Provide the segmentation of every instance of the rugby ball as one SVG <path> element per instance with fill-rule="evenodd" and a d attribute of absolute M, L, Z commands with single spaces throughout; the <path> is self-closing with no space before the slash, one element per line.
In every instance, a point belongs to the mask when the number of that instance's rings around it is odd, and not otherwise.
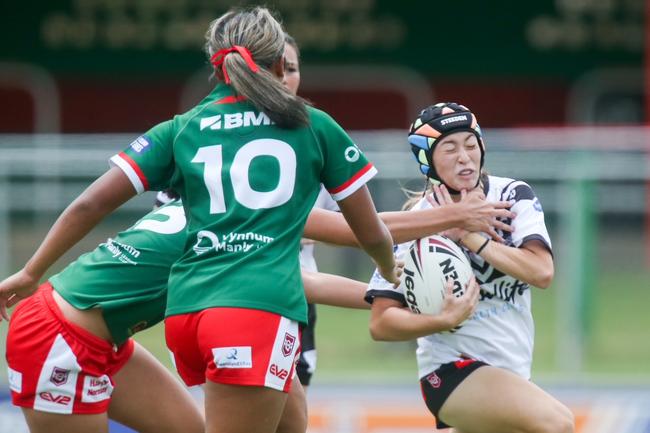
<path fill-rule="evenodd" d="M 403 259 L 405 264 L 402 276 L 402 283 L 408 308 L 414 313 L 434 315 L 440 313 L 445 295 L 445 283 L 447 278 L 452 278 L 454 286 L 453 291 L 455 296 L 460 296 L 465 292 L 466 286 L 473 274 L 471 266 L 468 259 L 460 247 L 453 241 L 445 236 L 433 235 L 428 237 L 419 239 L 413 242 Z"/>

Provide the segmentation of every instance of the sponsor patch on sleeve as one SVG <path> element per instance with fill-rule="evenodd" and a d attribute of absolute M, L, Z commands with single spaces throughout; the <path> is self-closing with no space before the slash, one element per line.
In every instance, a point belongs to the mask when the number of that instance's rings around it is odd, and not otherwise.
<path fill-rule="evenodd" d="M 146 135 L 142 135 L 135 140 L 130 144 L 130 146 L 135 152 L 140 154 L 141 153 L 148 151 L 151 147 L 152 142 Z"/>

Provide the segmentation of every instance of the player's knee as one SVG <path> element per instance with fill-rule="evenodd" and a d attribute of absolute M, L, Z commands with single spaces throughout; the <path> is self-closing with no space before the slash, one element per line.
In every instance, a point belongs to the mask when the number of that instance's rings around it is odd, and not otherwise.
<path fill-rule="evenodd" d="M 541 416 L 536 419 L 535 426 L 530 433 L 574 433 L 575 423 L 574 417 L 571 411 L 563 405 L 558 404 L 558 407 L 549 414 L 542 417 Z"/>

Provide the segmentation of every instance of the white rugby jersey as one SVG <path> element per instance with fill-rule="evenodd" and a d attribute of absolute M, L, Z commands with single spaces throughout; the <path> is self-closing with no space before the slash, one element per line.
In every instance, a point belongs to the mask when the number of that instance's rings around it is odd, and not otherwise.
<path fill-rule="evenodd" d="M 301 244 L 300 251 L 300 256 L 299 256 L 301 267 L 312 272 L 317 272 L 317 266 L 314 255 L 314 243 Z M 321 189 L 313 207 L 314 208 L 323 209 L 333 211 L 340 211 L 337 202 L 333 200 L 329 192 L 321 184 Z"/>
<path fill-rule="evenodd" d="M 418 338 L 417 357 L 419 376 L 424 377 L 444 364 L 468 357 L 483 361 L 494 366 L 507 369 L 527 379 L 530 377 L 534 335 L 534 326 L 531 311 L 531 296 L 528 284 L 498 271 L 479 256 L 463 248 L 470 260 L 475 276 L 481 287 L 479 302 L 475 312 L 458 330 L 438 333 Z M 531 187 L 524 182 L 502 177 L 489 176 L 485 188 L 488 201 L 515 201 L 510 210 L 517 214 L 513 221 L 505 220 L 515 230 L 511 233 L 503 232 L 499 233 L 505 240 L 506 245 L 517 247 L 530 240 L 540 240 L 551 250 L 551 242 L 545 225 L 543 210 Z M 375 271 L 366 293 L 366 298 L 370 303 L 374 297 L 386 297 L 398 300 L 406 305 L 403 285 L 395 289 Z M 410 242 L 397 246 L 397 256 L 403 256 L 410 246 Z M 424 209 L 432 207 L 424 198 L 412 209 Z"/>

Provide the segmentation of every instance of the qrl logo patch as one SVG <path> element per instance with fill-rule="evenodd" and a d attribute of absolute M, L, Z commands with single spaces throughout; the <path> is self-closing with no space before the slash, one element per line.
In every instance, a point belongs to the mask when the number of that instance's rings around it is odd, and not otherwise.
<path fill-rule="evenodd" d="M 442 382 L 435 372 L 427 376 L 426 379 L 432 387 L 437 389 L 441 386 Z"/>
<path fill-rule="evenodd" d="M 292 354 L 296 339 L 296 337 L 288 333 L 285 333 L 285 336 L 283 344 L 282 349 L 283 356 L 287 357 L 291 355 Z"/>
<path fill-rule="evenodd" d="M 57 386 L 62 386 L 67 382 L 70 370 L 64 369 L 58 367 L 54 367 L 50 378 L 50 382 Z"/>

